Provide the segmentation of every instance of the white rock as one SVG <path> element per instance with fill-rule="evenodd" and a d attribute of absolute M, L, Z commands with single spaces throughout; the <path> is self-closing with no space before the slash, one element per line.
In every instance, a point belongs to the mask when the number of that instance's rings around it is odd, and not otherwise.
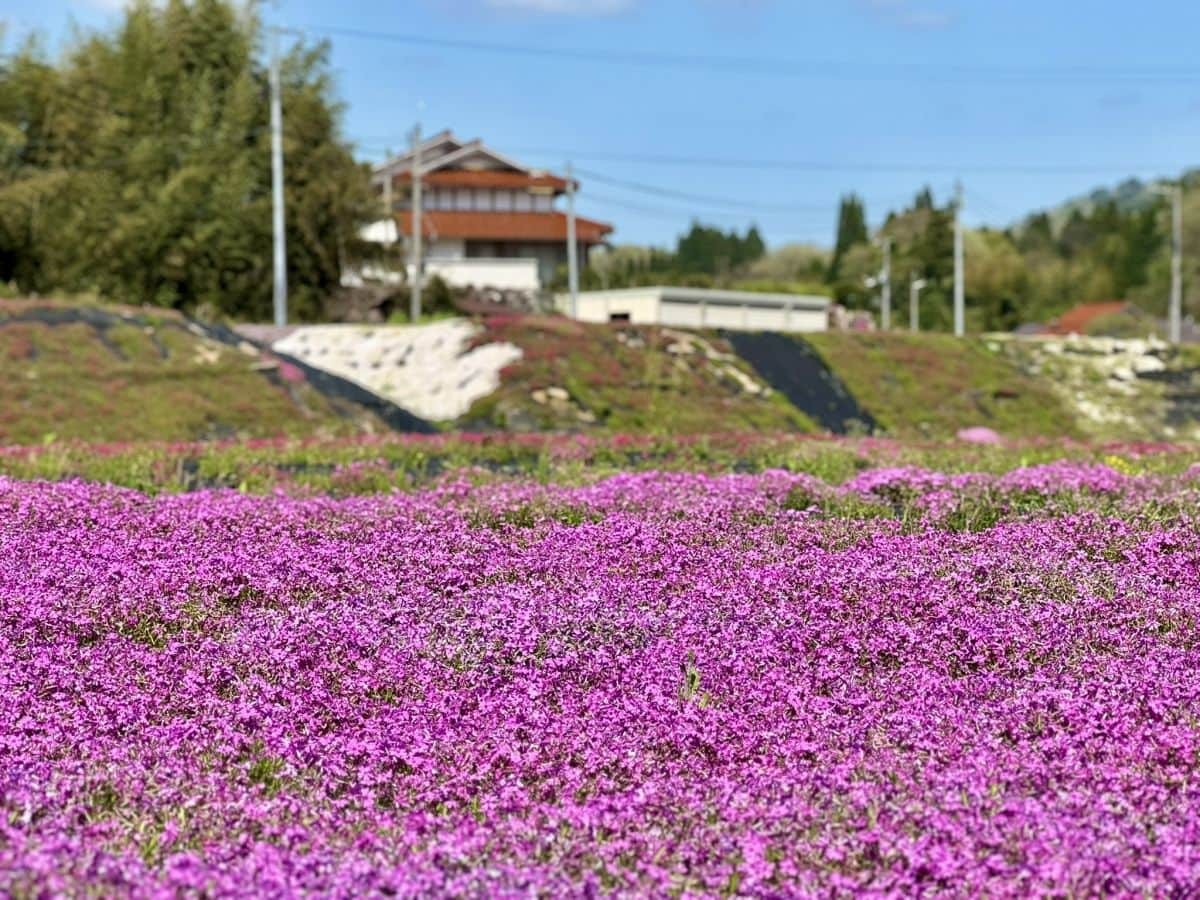
<path fill-rule="evenodd" d="M 1165 362 L 1158 357 L 1149 355 L 1141 355 L 1132 360 L 1131 365 L 1134 372 L 1139 374 L 1144 373 L 1164 371 L 1167 367 Z"/>
<path fill-rule="evenodd" d="M 490 343 L 469 350 L 468 346 L 480 329 L 467 319 L 448 319 L 426 325 L 398 326 L 325 325 L 300 327 L 272 345 L 275 350 L 292 355 L 316 367 L 355 382 L 423 418 L 436 421 L 454 419 L 466 413 L 476 400 L 491 393 L 499 386 L 499 371 L 522 357 L 520 348 L 508 343 Z"/>

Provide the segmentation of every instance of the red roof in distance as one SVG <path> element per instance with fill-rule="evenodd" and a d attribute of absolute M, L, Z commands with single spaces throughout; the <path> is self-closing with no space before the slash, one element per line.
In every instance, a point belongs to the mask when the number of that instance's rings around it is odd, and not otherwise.
<path fill-rule="evenodd" d="M 1095 320 L 1104 316 L 1118 314 L 1126 311 L 1130 305 L 1125 301 L 1111 301 L 1078 305 L 1065 312 L 1048 326 L 1045 333 L 1057 335 L 1085 334 L 1089 325 Z"/>

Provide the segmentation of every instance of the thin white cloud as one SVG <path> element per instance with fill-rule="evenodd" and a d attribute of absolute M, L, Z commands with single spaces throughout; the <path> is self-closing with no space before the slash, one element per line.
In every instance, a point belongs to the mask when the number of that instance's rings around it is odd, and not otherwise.
<path fill-rule="evenodd" d="M 484 5 L 496 10 L 555 15 L 592 16 L 615 15 L 631 9 L 637 0 L 484 0 Z"/>
<path fill-rule="evenodd" d="M 886 24 L 911 30 L 939 30 L 947 28 L 955 23 L 955 18 L 951 13 L 917 4 L 911 0 L 860 0 L 861 5 L 873 16 Z"/>

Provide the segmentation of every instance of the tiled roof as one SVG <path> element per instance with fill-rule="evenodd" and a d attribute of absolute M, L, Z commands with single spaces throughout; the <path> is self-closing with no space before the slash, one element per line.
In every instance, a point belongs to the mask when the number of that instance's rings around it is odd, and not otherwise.
<path fill-rule="evenodd" d="M 1077 334 L 1085 334 L 1089 324 L 1096 319 L 1104 316 L 1116 314 L 1126 311 L 1129 305 L 1123 301 L 1113 301 L 1078 305 L 1065 312 L 1048 327 L 1047 333 L 1060 335 Z"/>
<path fill-rule="evenodd" d="M 506 241 L 552 242 L 566 240 L 566 215 L 560 212 L 486 212 L 429 210 L 424 212 L 422 232 L 430 237 Z M 613 229 L 612 225 L 576 216 L 576 234 L 580 243 L 589 244 L 601 243 Z M 411 233 L 411 215 L 402 214 L 396 217 L 401 230 L 406 235 Z"/>
<path fill-rule="evenodd" d="M 421 181 L 427 186 L 502 188 L 548 188 L 558 193 L 566 190 L 567 184 L 566 180 L 548 173 L 535 174 L 511 171 L 447 169 L 425 173 Z M 410 172 L 400 172 L 394 180 L 398 183 L 408 183 L 411 179 Z"/>

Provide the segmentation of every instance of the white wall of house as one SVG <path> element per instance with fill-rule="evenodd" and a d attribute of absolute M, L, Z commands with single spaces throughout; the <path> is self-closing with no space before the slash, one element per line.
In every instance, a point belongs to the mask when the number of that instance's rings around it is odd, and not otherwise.
<path fill-rule="evenodd" d="M 438 275 L 450 285 L 484 287 L 506 290 L 535 291 L 540 287 L 538 260 L 529 258 L 490 258 L 437 259 L 430 257 L 425 262 L 426 276 Z"/>
<path fill-rule="evenodd" d="M 505 290 L 536 291 L 540 286 L 538 260 L 529 258 L 507 259 L 440 259 L 431 257 L 426 259 L 424 268 L 426 280 L 436 274 L 452 286 L 490 288 Z M 396 270 L 369 264 L 357 269 L 344 271 L 341 280 L 342 286 L 361 287 L 368 281 L 396 285 L 404 283 L 405 275 Z M 411 279 L 414 267 L 405 265 L 407 277 Z"/>
<path fill-rule="evenodd" d="M 507 290 L 536 291 L 553 278 L 557 269 L 565 260 L 565 246 L 555 243 L 521 243 L 486 241 L 469 241 L 453 238 L 426 239 L 423 246 L 426 275 L 437 274 L 452 285 L 496 288 Z M 402 279 L 398 273 L 384 271 L 378 267 L 366 266 L 361 269 L 346 272 L 341 282 L 346 285 L 361 284 L 364 278 L 391 283 Z M 361 233 L 362 238 L 381 243 L 393 243 L 399 240 L 394 222 L 384 220 L 365 227 Z M 586 263 L 587 247 L 582 247 L 581 263 Z"/>
<path fill-rule="evenodd" d="M 464 239 L 438 239 L 426 242 L 424 252 L 427 260 L 460 260 L 465 258 L 466 254 L 465 243 Z"/>
<path fill-rule="evenodd" d="M 633 324 L 657 324 L 688 328 L 724 328 L 738 330 L 813 332 L 827 330 L 829 300 L 821 296 L 775 294 L 655 286 L 620 290 L 583 292 L 579 295 L 578 318 L 583 321 L 608 322 L 624 317 Z M 569 295 L 558 294 L 556 304 L 564 313 L 569 310 Z"/>

